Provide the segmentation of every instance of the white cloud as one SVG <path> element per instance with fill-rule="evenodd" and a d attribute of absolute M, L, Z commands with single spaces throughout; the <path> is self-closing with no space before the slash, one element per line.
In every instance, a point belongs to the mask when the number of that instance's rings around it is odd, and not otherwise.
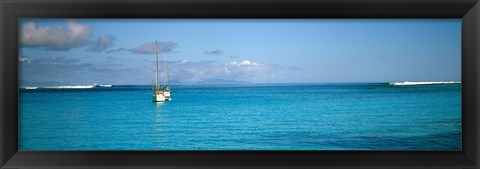
<path fill-rule="evenodd" d="M 214 61 L 194 61 L 183 60 L 179 61 L 170 62 L 170 67 L 169 65 L 171 79 L 173 79 L 184 82 L 200 82 L 205 80 L 216 79 L 235 80 L 249 82 L 267 82 L 276 76 L 273 73 L 273 67 L 263 64 L 258 63 L 248 60 L 244 60 L 239 62 L 235 61 L 230 62 L 221 64 Z"/>
<path fill-rule="evenodd" d="M 54 50 L 68 50 L 72 48 L 76 48 L 85 46 L 89 42 L 91 35 L 91 30 L 90 26 L 78 24 L 71 20 L 67 22 L 67 27 L 59 26 L 37 26 L 34 22 L 30 22 L 26 23 L 21 26 L 20 38 L 20 42 L 23 48 L 24 47 L 41 48 L 45 49 Z"/>
<path fill-rule="evenodd" d="M 114 45 L 113 41 L 116 39 L 113 35 L 103 34 L 102 34 L 95 40 L 87 50 L 89 51 L 100 52 L 104 51 L 109 48 L 113 46 Z"/>
<path fill-rule="evenodd" d="M 139 46 L 130 50 L 132 53 L 141 54 L 155 54 L 156 46 L 157 44 L 154 42 L 150 43 L 146 43 Z M 167 52 L 171 52 L 177 45 L 176 43 L 172 42 L 159 42 L 158 45 L 158 49 L 159 53 Z"/>
<path fill-rule="evenodd" d="M 218 50 L 214 50 L 208 51 L 208 50 L 204 52 L 204 54 L 211 55 L 219 55 L 223 54 L 223 50 L 217 49 Z"/>
<path fill-rule="evenodd" d="M 95 83 L 100 84 L 147 84 L 150 80 L 152 76 L 145 70 L 138 67 L 116 61 L 112 61 L 112 58 L 105 58 L 105 62 L 101 63 L 94 63 L 82 60 L 74 57 L 59 56 L 49 57 L 40 56 L 36 57 L 29 57 L 28 62 L 21 62 L 20 67 L 20 79 L 21 85 L 44 85 L 44 82 L 55 82 L 55 85 L 90 85 Z"/>
<path fill-rule="evenodd" d="M 233 61 L 226 64 L 225 65 L 225 70 L 227 74 L 228 75 L 236 79 L 250 79 L 254 78 L 259 75 L 263 76 L 271 74 L 270 73 L 270 68 L 267 66 L 263 64 L 256 63 L 248 60 L 244 60 L 240 62 Z"/>
<path fill-rule="evenodd" d="M 76 80 L 76 84 L 85 84 L 79 82 L 87 79 L 82 75 L 86 75 L 84 72 L 93 66 L 91 65 L 93 64 L 83 63 L 78 59 L 70 57 L 59 56 L 57 57 L 30 57 L 31 59 L 27 62 L 22 62 L 20 65 L 20 77 L 21 81 L 36 82 L 54 81 L 59 82 L 71 82 Z"/>
<path fill-rule="evenodd" d="M 159 53 L 163 53 L 172 52 L 173 49 L 177 47 L 177 44 L 173 42 L 158 42 L 158 44 L 154 43 L 156 42 L 152 42 L 150 43 L 145 43 L 132 49 L 122 48 L 124 47 L 121 48 L 109 50 L 105 53 L 112 53 L 119 52 L 128 51 L 135 54 L 155 54 L 156 46 L 157 44 Z"/>

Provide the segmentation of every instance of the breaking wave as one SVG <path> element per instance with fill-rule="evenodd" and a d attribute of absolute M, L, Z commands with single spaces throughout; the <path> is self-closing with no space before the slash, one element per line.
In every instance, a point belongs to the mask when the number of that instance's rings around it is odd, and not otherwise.
<path fill-rule="evenodd" d="M 38 87 L 24 87 L 24 89 L 33 90 L 34 89 L 38 89 Z"/>
<path fill-rule="evenodd" d="M 112 85 L 95 85 L 95 87 L 112 87 Z"/>
<path fill-rule="evenodd" d="M 84 85 L 66 86 L 41 86 L 43 87 L 38 86 L 26 87 L 21 87 L 21 89 L 33 90 L 36 89 L 88 89 L 100 87 L 112 87 L 112 85 L 99 85 L 96 84 L 92 85 Z"/>
<path fill-rule="evenodd" d="M 411 85 L 426 85 L 443 84 L 459 84 L 462 82 L 448 81 L 439 81 L 423 82 L 414 82 L 406 81 L 404 82 L 390 82 L 389 84 L 394 86 Z"/>
<path fill-rule="evenodd" d="M 84 89 L 93 88 L 96 86 L 94 85 L 88 85 L 82 86 L 78 85 L 80 86 L 57 86 L 47 87 L 43 87 L 41 88 L 52 89 Z"/>

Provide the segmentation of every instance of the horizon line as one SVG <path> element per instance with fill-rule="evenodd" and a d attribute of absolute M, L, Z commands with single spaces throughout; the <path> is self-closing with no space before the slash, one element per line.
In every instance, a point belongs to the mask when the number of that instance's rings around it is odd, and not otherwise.
<path fill-rule="evenodd" d="M 254 82 L 232 83 L 208 83 L 190 82 L 192 83 L 185 82 L 170 84 L 168 85 L 258 85 L 279 84 L 360 84 L 365 83 L 363 84 L 374 83 L 396 83 L 401 82 L 399 83 L 408 82 L 420 83 L 429 82 L 445 82 L 462 83 L 462 81 L 373 81 L 369 82 Z M 99 83 L 95 83 L 93 84 L 86 84 L 64 85 L 27 85 L 23 86 L 19 85 L 19 88 L 26 87 L 45 87 L 66 86 L 88 86 L 103 85 L 130 86 L 151 86 L 151 84 L 117 84 Z"/>

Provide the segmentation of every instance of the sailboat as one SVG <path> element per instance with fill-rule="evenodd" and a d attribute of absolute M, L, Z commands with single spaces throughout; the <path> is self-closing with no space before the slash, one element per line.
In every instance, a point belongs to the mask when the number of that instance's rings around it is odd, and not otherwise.
<path fill-rule="evenodd" d="M 169 85 L 168 84 L 168 80 L 169 80 L 167 63 L 166 59 L 166 55 L 164 53 L 164 73 L 163 71 L 164 79 L 164 86 L 162 90 L 164 96 L 166 101 L 170 101 L 171 100 L 170 89 Z"/>
<path fill-rule="evenodd" d="M 156 61 L 155 84 L 155 91 L 152 95 L 152 101 L 155 102 L 163 102 L 165 101 L 165 97 L 163 92 L 160 91 L 160 87 L 158 83 L 158 44 L 156 40 L 155 44 L 156 50 Z M 152 88 L 153 91 L 153 86 Z M 153 85 L 153 83 L 151 84 Z"/>

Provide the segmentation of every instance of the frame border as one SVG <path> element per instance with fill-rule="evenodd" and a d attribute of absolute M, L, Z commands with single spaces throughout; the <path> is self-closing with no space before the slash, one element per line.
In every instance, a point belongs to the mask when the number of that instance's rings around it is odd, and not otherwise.
<path fill-rule="evenodd" d="M 139 1 L 129 0 L 38 0 L 0 0 L 0 55 L 0 168 L 479 168 L 480 156 L 480 134 L 479 95 L 480 55 L 479 51 L 480 41 L 480 5 L 478 0 L 299 0 L 204 0 L 200 1 L 190 0 L 143 0 Z M 18 18 L 267 18 L 271 19 L 310 18 L 462 18 L 462 139 L 463 145 L 462 151 L 18 151 Z"/>

